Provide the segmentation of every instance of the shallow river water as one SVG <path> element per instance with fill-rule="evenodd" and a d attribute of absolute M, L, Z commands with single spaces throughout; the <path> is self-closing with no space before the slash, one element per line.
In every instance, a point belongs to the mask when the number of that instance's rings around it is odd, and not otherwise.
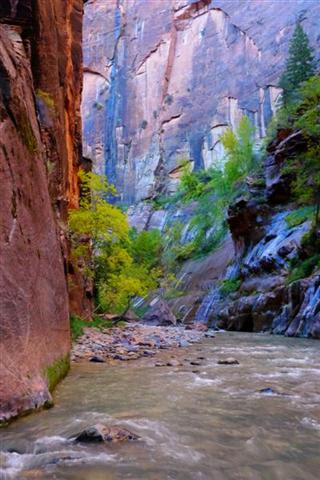
<path fill-rule="evenodd" d="M 320 480 L 320 342 L 265 335 L 230 333 L 218 333 L 216 337 L 184 349 L 179 349 L 178 358 L 187 359 L 183 367 L 154 367 L 155 359 L 145 359 L 141 362 L 122 363 L 114 366 L 89 363 L 74 365 L 69 376 L 60 385 L 55 394 L 56 407 L 24 418 L 1 430 L 0 478 L 76 480 L 116 480 L 120 479 L 177 480 Z M 67 439 L 87 426 L 99 422 L 123 426 L 140 435 L 142 440 L 125 444 L 103 445 L 76 445 Z M 218 365 L 217 360 L 233 356 L 239 361 L 240 365 Z M 267 386 L 279 393 L 268 394 L 258 392 Z M 200 366 L 190 365 L 190 360 L 200 362 Z"/>

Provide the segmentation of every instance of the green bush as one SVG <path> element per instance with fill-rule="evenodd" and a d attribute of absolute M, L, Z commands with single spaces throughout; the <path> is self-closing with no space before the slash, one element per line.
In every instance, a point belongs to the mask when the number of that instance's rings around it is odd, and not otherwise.
<path fill-rule="evenodd" d="M 295 227 L 303 223 L 308 220 L 311 220 L 314 214 L 314 210 L 315 210 L 313 206 L 306 206 L 297 209 L 292 212 L 286 216 L 286 221 L 289 227 Z"/>
<path fill-rule="evenodd" d="M 223 280 L 223 281 L 220 288 L 220 294 L 224 297 L 239 290 L 239 289 L 241 285 L 241 280 L 238 278 L 234 279 L 229 279 Z"/>
<path fill-rule="evenodd" d="M 298 266 L 293 267 L 290 272 L 287 281 L 289 284 L 300 279 L 309 277 L 313 272 L 316 267 L 320 267 L 320 254 L 313 255 L 315 256 L 310 257 L 303 261 L 297 258 L 293 264 Z"/>
<path fill-rule="evenodd" d="M 52 364 L 48 366 L 45 370 L 45 375 L 47 379 L 49 392 L 53 392 L 52 391 L 58 383 L 61 380 L 66 376 L 69 370 L 70 366 L 70 360 L 68 354 L 67 356 L 58 360 Z"/>
<path fill-rule="evenodd" d="M 81 336 L 84 334 L 84 328 L 100 328 L 98 329 L 107 328 L 111 328 L 114 323 L 110 320 L 106 320 L 98 316 L 94 316 L 94 318 L 89 321 L 84 319 L 74 314 L 70 316 L 70 320 L 71 336 L 73 341 L 77 340 Z"/>

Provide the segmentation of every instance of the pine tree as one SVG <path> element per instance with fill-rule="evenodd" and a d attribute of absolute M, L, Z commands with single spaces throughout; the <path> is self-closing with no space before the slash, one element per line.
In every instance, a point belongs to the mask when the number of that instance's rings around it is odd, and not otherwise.
<path fill-rule="evenodd" d="M 287 61 L 286 68 L 280 80 L 279 85 L 283 90 L 283 100 L 285 105 L 296 102 L 298 99 L 298 95 L 300 84 L 308 79 L 316 73 L 316 63 L 314 59 L 313 49 L 310 47 L 308 37 L 304 31 L 299 21 L 298 20 L 289 47 L 289 57 Z"/>

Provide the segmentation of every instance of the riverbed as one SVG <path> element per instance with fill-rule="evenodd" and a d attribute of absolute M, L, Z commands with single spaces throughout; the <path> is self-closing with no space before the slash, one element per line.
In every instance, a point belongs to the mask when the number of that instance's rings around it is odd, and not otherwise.
<path fill-rule="evenodd" d="M 136 362 L 120 362 L 116 364 L 81 362 L 73 365 L 70 374 L 59 386 L 54 395 L 55 407 L 20 419 L 1 431 L 1 479 L 92 480 L 144 479 L 151 480 L 319 480 L 320 465 L 320 343 L 315 340 L 288 338 L 263 334 L 229 333 L 221 332 L 194 345 L 171 352 L 159 352 L 158 357 L 170 355 L 179 360 L 181 366 L 154 367 L 155 359 L 143 358 Z M 85 427 L 99 422 L 125 427 L 142 437 L 138 441 L 111 445 L 76 445 L 68 439 Z M 222 365 L 217 362 L 231 356 L 239 361 L 239 365 Z"/>

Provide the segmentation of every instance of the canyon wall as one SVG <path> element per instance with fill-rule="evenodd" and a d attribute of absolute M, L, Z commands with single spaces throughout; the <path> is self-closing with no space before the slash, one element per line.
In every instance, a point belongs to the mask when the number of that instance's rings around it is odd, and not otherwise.
<path fill-rule="evenodd" d="M 83 111 L 85 155 L 93 160 L 97 171 L 107 174 L 109 179 L 116 184 L 123 202 L 129 204 L 173 191 L 176 185 L 182 160 L 189 159 L 196 168 L 207 167 L 222 160 L 223 150 L 219 137 L 228 124 L 236 127 L 242 114 L 246 114 L 255 126 L 257 140 L 265 135 L 266 126 L 277 106 L 280 91 L 277 85 L 287 57 L 288 45 L 297 19 L 300 18 L 313 46 L 319 48 L 319 26 L 320 5 L 317 0 L 287 2 L 275 0 L 156 0 L 152 1 L 132 0 L 89 0 L 86 5 L 84 27 L 84 92 Z M 148 208 L 137 214 L 148 220 Z"/>
<path fill-rule="evenodd" d="M 1 320 L 0 329 L 1 350 L 0 419 L 4 421 L 23 412 L 43 405 L 51 401 L 49 389 L 67 371 L 70 343 L 68 285 L 70 293 L 70 308 L 84 314 L 90 312 L 90 299 L 81 275 L 70 261 L 66 224 L 68 207 L 77 207 L 79 196 L 77 173 L 82 158 L 80 106 L 82 83 L 82 26 L 83 0 L 2 0 L 0 7 L 0 176 L 1 180 L 0 273 L 1 290 L 0 303 Z"/>

